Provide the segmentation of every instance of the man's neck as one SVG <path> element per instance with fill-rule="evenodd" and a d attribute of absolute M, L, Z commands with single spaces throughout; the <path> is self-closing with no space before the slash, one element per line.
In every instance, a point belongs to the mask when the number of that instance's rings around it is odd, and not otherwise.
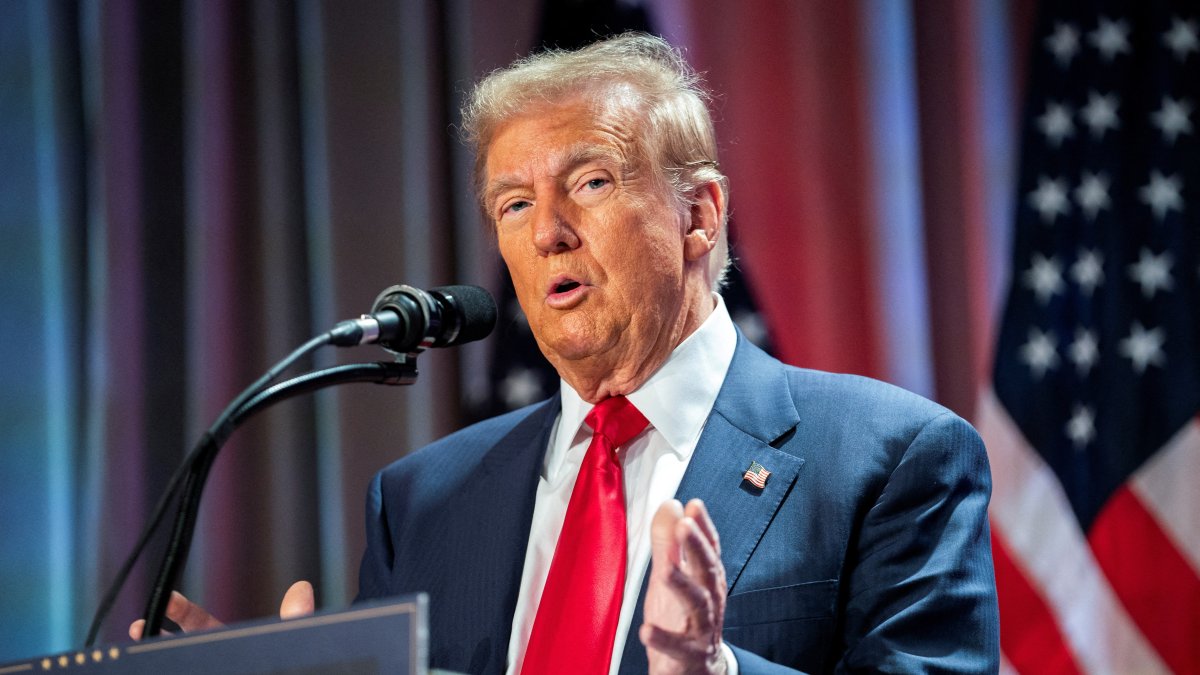
<path fill-rule="evenodd" d="M 638 389 L 658 371 L 676 348 L 697 330 L 712 313 L 716 303 L 714 296 L 709 292 L 702 301 L 689 303 L 689 308 L 677 324 L 660 332 L 658 340 L 638 354 L 604 354 L 574 361 L 561 361 L 553 364 L 560 375 L 585 401 L 594 404 L 609 397 L 629 394 Z"/>

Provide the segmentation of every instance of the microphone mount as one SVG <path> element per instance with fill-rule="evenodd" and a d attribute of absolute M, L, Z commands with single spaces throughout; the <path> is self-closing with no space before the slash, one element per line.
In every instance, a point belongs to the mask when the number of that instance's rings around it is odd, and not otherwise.
<path fill-rule="evenodd" d="M 472 286 L 449 286 L 426 291 L 405 285 L 391 286 L 376 298 L 371 314 L 340 323 L 331 330 L 312 339 L 280 361 L 234 399 L 204 434 L 174 473 L 134 547 L 99 604 L 88 631 L 85 647 L 92 647 L 103 622 L 138 558 L 159 526 L 174 497 L 179 496 L 175 522 L 145 609 L 143 637 L 159 635 L 172 589 L 176 586 L 187 558 L 196 525 L 201 495 L 215 457 L 232 432 L 250 417 L 276 403 L 301 394 L 344 383 L 364 382 L 396 386 L 414 384 L 417 378 L 416 356 L 427 348 L 449 346 L 486 337 L 495 325 L 496 303 L 485 290 Z M 394 361 L 343 365 L 307 373 L 275 385 L 270 384 L 294 363 L 324 345 L 351 346 L 376 342 L 394 356 Z"/>

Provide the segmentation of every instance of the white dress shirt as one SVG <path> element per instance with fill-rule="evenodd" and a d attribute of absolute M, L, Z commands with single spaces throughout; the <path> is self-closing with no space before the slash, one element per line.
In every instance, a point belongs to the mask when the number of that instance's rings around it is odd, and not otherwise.
<path fill-rule="evenodd" d="M 658 506 L 675 495 L 732 360 L 736 344 L 736 331 L 721 298 L 716 295 L 716 308 L 702 325 L 673 351 L 664 365 L 639 389 L 626 396 L 650 422 L 646 430 L 618 450 L 623 463 L 623 484 L 627 508 L 628 548 L 624 593 L 609 673 L 616 675 L 627 639 L 639 639 L 629 631 L 650 556 L 650 525 Z M 519 675 L 538 607 L 578 472 L 593 432 L 583 421 L 592 408 L 564 381 L 561 385 L 562 409 L 552 431 L 536 495 L 530 533 L 508 649 L 507 674 Z M 736 669 L 730 650 L 725 649 L 725 659 Z"/>

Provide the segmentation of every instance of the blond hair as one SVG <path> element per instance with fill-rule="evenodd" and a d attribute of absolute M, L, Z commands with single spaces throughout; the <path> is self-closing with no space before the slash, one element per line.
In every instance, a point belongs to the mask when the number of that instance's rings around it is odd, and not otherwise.
<path fill-rule="evenodd" d="M 606 96 L 618 86 L 633 91 L 635 111 L 642 113 L 643 124 L 639 125 L 639 144 L 681 207 L 693 203 L 695 191 L 704 183 L 718 183 L 723 217 L 718 245 L 710 255 L 710 271 L 716 289 L 722 285 L 729 262 L 726 224 L 729 179 L 719 171 L 714 125 L 706 103 L 710 98 L 699 76 L 676 49 L 660 38 L 642 33 L 626 33 L 573 51 L 551 50 L 520 59 L 509 66 L 492 72 L 478 83 L 463 110 L 463 136 L 476 150 L 475 177 L 477 194 L 483 194 L 487 150 L 498 128 L 534 106 L 561 103 L 578 96 Z"/>

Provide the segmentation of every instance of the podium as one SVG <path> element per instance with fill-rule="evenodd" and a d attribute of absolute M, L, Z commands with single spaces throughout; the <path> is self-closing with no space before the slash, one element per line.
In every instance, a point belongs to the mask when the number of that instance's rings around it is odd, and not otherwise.
<path fill-rule="evenodd" d="M 344 611 L 320 613 L 289 621 L 267 620 L 232 625 L 216 630 L 43 656 L 0 666 L 0 675 L 58 673 L 121 675 L 160 675 L 164 673 L 208 673 L 230 675 L 369 675 L 376 674 L 427 675 L 427 595 L 419 594 L 377 603 L 365 603 Z"/>

